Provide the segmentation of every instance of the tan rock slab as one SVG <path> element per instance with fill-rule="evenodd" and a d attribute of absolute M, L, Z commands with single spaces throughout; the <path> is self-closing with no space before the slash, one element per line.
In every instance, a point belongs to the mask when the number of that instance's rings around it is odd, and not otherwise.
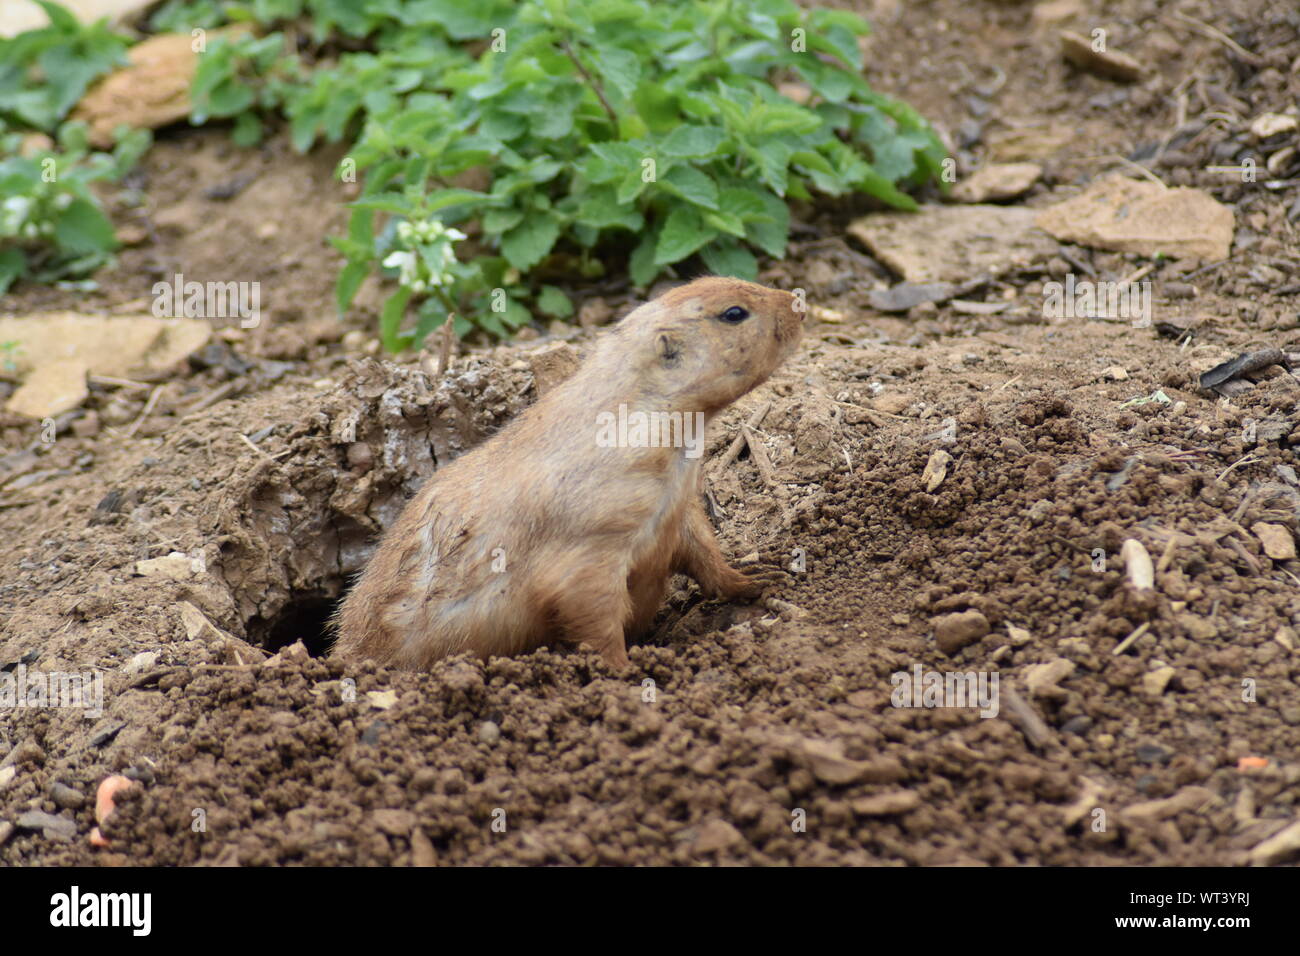
<path fill-rule="evenodd" d="M 1136 180 L 1118 175 L 1096 180 L 1082 194 L 1038 211 L 1036 225 L 1057 239 L 1106 250 L 1152 256 L 1161 253 L 1170 257 L 1218 261 L 1228 257 L 1234 233 L 1234 212 L 1202 190 L 1182 187 L 1168 188 L 1153 182 Z"/>

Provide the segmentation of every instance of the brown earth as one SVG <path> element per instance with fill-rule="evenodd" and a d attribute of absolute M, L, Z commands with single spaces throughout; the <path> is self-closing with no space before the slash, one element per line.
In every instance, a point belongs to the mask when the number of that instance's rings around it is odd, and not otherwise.
<path fill-rule="evenodd" d="M 1199 388 L 1197 373 L 1252 347 L 1300 348 L 1295 276 L 1300 189 L 1288 169 L 1247 184 L 1204 168 L 1265 154 L 1247 131 L 1254 116 L 1293 108 L 1300 91 L 1300 17 L 1289 3 L 1111 2 L 1048 28 L 1030 24 L 1066 3 L 871 4 L 870 78 L 935 119 L 960 147 L 961 166 L 1038 154 L 1046 172 L 1025 203 L 1037 207 L 1130 158 L 1174 185 L 1201 186 L 1235 210 L 1234 255 L 1220 266 L 1160 259 L 1151 273 L 1157 321 L 1195 326 L 1190 342 L 1122 323 L 1042 318 L 1043 282 L 1084 265 L 1103 279 L 1130 275 L 1144 260 L 1071 246 L 1046 266 L 1005 276 L 978 295 L 1009 309 L 975 316 L 948 304 L 882 316 L 865 303 L 886 272 L 843 234 L 855 207 L 805 211 L 789 260 L 769 265 L 766 282 L 808 289 L 824 320 L 771 382 L 731 409 L 712 439 L 707 467 L 724 551 L 803 567 L 772 600 L 752 605 L 705 602 L 682 580 L 649 640 L 629 652 L 643 680 L 617 679 L 589 655 L 558 649 L 486 664 L 454 658 L 427 674 L 345 669 L 324 658 L 323 622 L 378 531 L 432 469 L 480 441 L 535 397 L 530 340 L 463 355 L 443 379 L 365 357 L 375 298 L 340 323 L 330 290 L 338 260 L 323 238 L 341 228 L 330 155 L 292 156 L 280 138 L 258 151 L 235 150 L 217 130 L 164 132 L 117 218 L 146 234 L 90 296 L 26 287 L 9 296 L 9 309 L 135 307 L 158 277 L 228 275 L 263 282 L 271 312 L 257 331 L 228 330 L 181 374 L 137 387 L 101 384 L 47 446 L 35 424 L 0 415 L 0 667 L 104 673 L 104 715 L 92 720 L 66 708 L 22 708 L 0 720 L 0 862 L 8 864 L 385 863 L 1214 864 L 1294 861 L 1295 853 L 1249 853 L 1300 815 L 1299 563 L 1267 554 L 1255 526 L 1300 524 L 1293 428 L 1300 385 L 1278 368 L 1229 401 Z M 984 720 L 974 708 L 894 708 L 892 674 L 921 669 L 998 674 L 1000 714 Z M 1061 59 L 1054 26 L 1097 27 L 1152 72 L 1132 86 L 1081 73 Z M 115 770 L 140 781 L 104 828 L 112 847 L 90 846 L 95 786 Z M 773 467 L 766 474 L 749 453 L 720 466 L 740 422 L 770 403 L 760 428 Z M 1154 590 L 1135 591 L 1118 552 L 1126 538 L 1140 541 L 1157 564 Z M 613 282 L 571 291 L 616 313 L 633 295 Z M 9 826 L 34 809 L 61 816 L 70 831 Z M 952 456 L 942 482 L 928 490 L 922 474 L 936 449 Z M 136 561 L 183 553 L 171 575 L 136 573 Z M 1243 56 L 1186 19 L 1209 25 L 1248 52 Z M 259 661 L 301 639 L 310 653 Z M 1172 401 L 1124 406 L 1159 389 Z"/>

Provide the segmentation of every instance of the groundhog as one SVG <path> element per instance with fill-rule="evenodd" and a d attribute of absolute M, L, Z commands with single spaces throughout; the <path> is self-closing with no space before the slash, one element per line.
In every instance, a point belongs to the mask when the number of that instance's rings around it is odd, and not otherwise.
<path fill-rule="evenodd" d="M 736 279 L 707 276 L 678 287 L 632 311 L 600 339 L 577 370 L 484 444 L 439 469 L 404 508 L 340 609 L 334 655 L 423 670 L 442 657 L 468 651 L 480 657 L 515 655 L 558 640 L 593 648 L 614 669 L 629 665 L 624 640 L 645 630 L 661 605 L 673 572 L 694 578 L 706 595 L 727 600 L 756 597 L 782 573 L 743 574 L 726 564 L 703 506 L 699 478 L 705 426 L 719 412 L 764 381 L 797 346 L 804 314 L 792 294 Z"/>

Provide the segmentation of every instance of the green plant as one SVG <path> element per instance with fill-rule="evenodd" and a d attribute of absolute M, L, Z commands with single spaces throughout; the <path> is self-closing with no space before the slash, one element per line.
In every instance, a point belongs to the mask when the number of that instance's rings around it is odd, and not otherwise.
<path fill-rule="evenodd" d="M 631 276 L 639 286 L 696 253 L 714 272 L 752 277 L 758 269 L 754 251 L 783 256 L 790 223 L 787 200 L 862 191 L 901 209 L 915 204 L 899 187 L 921 185 L 936 175 L 945 152 L 930 127 L 909 107 L 874 93 L 861 77 L 857 39 L 867 28 L 855 15 L 837 11 L 804 11 L 785 0 L 699 3 L 611 0 L 590 4 L 533 1 L 483 20 L 482 32 L 450 37 L 488 43 L 474 61 L 451 66 L 407 92 L 391 86 L 377 97 L 384 108 L 365 112 L 365 124 L 350 157 L 367 174 L 347 238 L 337 244 L 349 260 L 338 281 L 339 308 L 346 308 L 369 267 L 383 263 L 392 245 L 392 229 L 375 232 L 375 216 L 475 224 L 477 242 L 500 254 L 476 257 L 456 288 L 420 301 L 415 328 L 398 334 L 398 313 L 424 293 L 404 283 L 384 307 L 384 342 L 390 349 L 418 340 L 453 310 L 499 335 L 517 324 L 524 308 L 515 294 L 500 295 L 507 269 L 524 275 L 552 264 L 597 274 L 610 250 L 627 252 Z M 784 76 L 804 82 L 813 99 L 804 106 L 778 92 L 773 81 Z M 450 181 L 474 169 L 486 170 L 491 186 L 480 193 L 457 188 Z"/>
<path fill-rule="evenodd" d="M 901 209 L 915 207 L 908 190 L 936 180 L 945 151 L 930 126 L 908 106 L 874 92 L 862 77 L 858 40 L 869 28 L 845 10 L 805 10 L 789 0 L 390 0 L 360 5 L 343 0 L 172 0 L 154 14 L 154 23 L 178 30 L 241 21 L 271 32 L 213 39 L 200 62 L 193 91 L 193 122 L 229 117 L 240 143 L 256 142 L 266 116 L 284 113 L 296 148 L 305 151 L 319 141 L 352 143 L 338 175 L 363 178 L 346 235 L 332 240 L 347 259 L 335 285 L 339 311 L 347 310 L 366 276 L 378 271 L 397 281 L 381 312 L 381 336 L 390 351 L 416 343 L 454 312 L 460 335 L 477 326 L 503 337 L 538 313 L 566 318 L 573 307 L 551 276 L 600 276 L 609 261 L 624 262 L 638 286 L 696 257 L 712 272 L 753 277 L 760 254 L 783 256 L 789 232 L 789 201 L 859 192 Z M 316 47 L 286 40 L 303 37 L 306 22 Z M 465 261 L 447 257 L 455 241 Z M 790 83 L 804 95 L 787 97 Z"/>
<path fill-rule="evenodd" d="M 146 131 L 120 132 L 118 145 L 111 154 L 90 151 L 85 124 L 63 120 L 94 80 L 123 61 L 129 40 L 110 31 L 105 20 L 83 26 L 71 13 L 56 3 L 38 0 L 51 22 L 45 27 L 0 40 L 0 295 L 20 276 L 45 283 L 84 276 L 109 260 L 117 245 L 112 226 L 89 187 L 93 181 L 118 179 L 135 164 L 152 139 Z M 30 131 L 55 133 L 57 147 L 42 135 L 30 135 Z"/>
<path fill-rule="evenodd" d="M 86 275 L 109 261 L 118 245 L 112 225 L 89 188 L 92 182 L 117 180 L 133 167 L 152 139 L 147 131 L 125 132 L 112 154 L 89 151 L 85 124 L 69 122 L 60 127 L 57 149 L 40 147 L 22 152 L 23 133 L 5 131 L 0 123 L 0 221 L 0 295 L 18 278 L 24 276 L 34 281 L 49 282 Z"/>
<path fill-rule="evenodd" d="M 50 24 L 43 28 L 25 32 L 11 38 L 0 38 L 0 119 L 12 125 L 51 132 L 83 95 L 91 82 L 124 60 L 128 41 L 108 28 L 106 18 L 85 27 L 65 8 L 48 0 L 36 0 L 50 18 Z"/>

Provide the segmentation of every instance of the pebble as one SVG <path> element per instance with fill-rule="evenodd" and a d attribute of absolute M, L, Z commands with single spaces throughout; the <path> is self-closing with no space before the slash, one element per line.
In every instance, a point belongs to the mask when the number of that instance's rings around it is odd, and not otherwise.
<path fill-rule="evenodd" d="M 4 845 L 12 835 L 15 829 L 14 825 L 7 821 L 0 821 L 0 846 Z"/>
<path fill-rule="evenodd" d="M 130 675 L 141 673 L 154 667 L 160 656 L 160 652 L 156 651 L 138 653 L 123 665 L 122 670 L 124 674 Z"/>
<path fill-rule="evenodd" d="M 1145 673 L 1142 678 L 1143 688 L 1146 694 L 1155 697 L 1161 696 L 1164 692 L 1175 673 L 1174 668 L 1169 666 L 1161 666 Z"/>
<path fill-rule="evenodd" d="M 490 746 L 494 745 L 500 740 L 501 734 L 500 729 L 496 723 L 491 721 L 486 721 L 480 725 L 478 732 L 478 737 L 480 741 Z"/>
<path fill-rule="evenodd" d="M 372 812 L 372 816 L 377 827 L 386 834 L 396 837 L 409 837 L 417 821 L 416 815 L 411 811 L 403 809 L 379 809 Z"/>
<path fill-rule="evenodd" d="M 85 795 L 71 787 L 59 782 L 53 782 L 49 788 L 49 795 L 56 805 L 64 809 L 76 810 L 81 808 L 85 802 Z"/>
<path fill-rule="evenodd" d="M 28 830 L 41 830 L 46 838 L 64 841 L 69 841 L 75 837 L 77 830 L 75 822 L 66 818 L 35 810 L 25 812 L 17 818 L 16 823 L 17 827 Z"/>
<path fill-rule="evenodd" d="M 990 624 L 984 614 L 975 610 L 943 615 L 932 620 L 936 643 L 942 652 L 951 656 L 964 647 L 982 638 L 991 631 Z"/>
<path fill-rule="evenodd" d="M 735 827 L 723 820 L 715 819 L 709 821 L 699 828 L 693 847 L 696 852 L 703 853 L 719 851 L 744 841 L 743 837 Z"/>
<path fill-rule="evenodd" d="M 1173 757 L 1172 752 L 1158 744 L 1146 744 L 1136 747 L 1136 757 L 1140 762 L 1148 764 L 1166 763 Z"/>
<path fill-rule="evenodd" d="M 1061 728 L 1062 733 L 1081 735 L 1085 733 L 1092 725 L 1093 721 L 1091 717 L 1087 715 L 1078 715 L 1065 722 Z"/>
<path fill-rule="evenodd" d="M 1063 697 L 1066 692 L 1058 686 L 1059 682 L 1073 673 L 1076 667 L 1075 663 L 1063 658 L 1057 658 L 1050 661 L 1027 668 L 1024 675 L 1024 681 L 1031 695 L 1046 697 Z"/>

